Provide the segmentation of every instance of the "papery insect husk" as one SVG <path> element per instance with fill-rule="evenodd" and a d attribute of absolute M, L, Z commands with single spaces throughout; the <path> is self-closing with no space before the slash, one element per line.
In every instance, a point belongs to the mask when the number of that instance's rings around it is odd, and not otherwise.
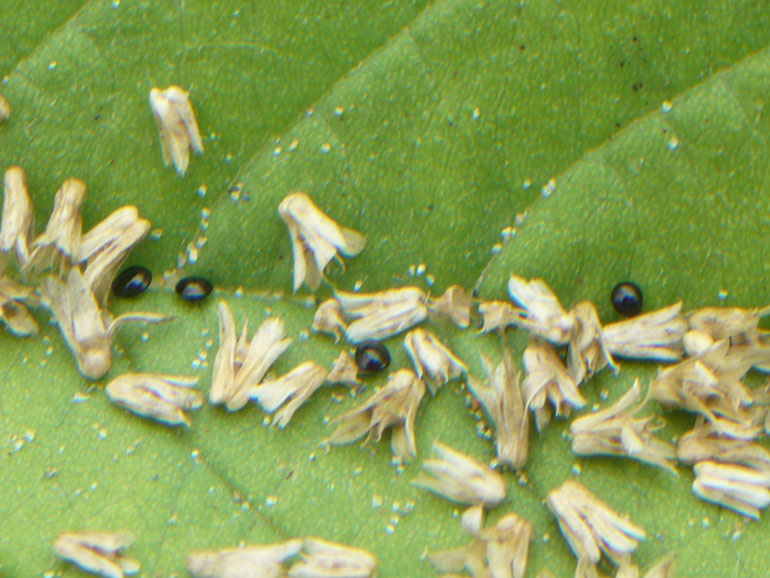
<path fill-rule="evenodd" d="M 355 344 L 369 339 L 382 340 L 409 329 L 423 321 L 427 316 L 428 310 L 426 305 L 427 297 L 423 291 L 413 286 L 367 294 L 361 294 L 338 292 L 336 296 L 341 305 L 344 314 L 356 318 L 347 328 L 347 339 Z"/>
<path fill-rule="evenodd" d="M 332 368 L 327 377 L 328 383 L 341 383 L 350 387 L 356 387 L 361 384 L 358 378 L 358 369 L 354 359 L 346 350 L 343 350 L 335 360 Z"/>
<path fill-rule="evenodd" d="M 367 440 L 372 439 L 378 443 L 385 429 L 392 427 L 391 446 L 394 457 L 397 461 L 407 462 L 416 456 L 416 448 L 414 427 L 419 404 L 425 394 L 425 384 L 410 370 L 402 369 L 391 375 L 383 388 L 376 392 L 365 402 L 356 408 L 337 417 L 332 422 L 340 424 L 327 441 L 332 444 L 339 445 L 350 443 L 359 439 L 368 433 Z"/>
<path fill-rule="evenodd" d="M 681 359 L 683 351 L 683 338 L 688 328 L 686 320 L 681 315 L 682 302 L 678 302 L 668 307 L 609 324 L 603 327 L 602 332 L 605 346 L 613 356 L 635 359 L 648 359 L 662 361 L 676 361 Z"/>
<path fill-rule="evenodd" d="M 578 455 L 617 455 L 624 456 L 664 468 L 677 475 L 672 461 L 676 456 L 676 451 L 673 445 L 653 437 L 654 426 L 649 425 L 653 417 L 635 418 L 635 414 L 644 407 L 645 402 L 633 408 L 642 397 L 638 379 L 633 386 L 613 404 L 607 408 L 579 417 L 572 422 L 570 429 L 572 436 L 572 452 Z"/>
<path fill-rule="evenodd" d="M 570 336 L 567 369 L 575 384 L 579 385 L 585 380 L 589 379 L 597 372 L 608 365 L 617 373 L 617 369 L 611 354 L 605 345 L 601 327 L 596 309 L 592 303 L 585 301 L 577 304 L 573 310 L 572 315 L 574 324 Z"/>
<path fill-rule="evenodd" d="M 204 149 L 195 117 L 189 98 L 189 93 L 180 87 L 172 85 L 165 89 L 153 88 L 150 93 L 149 101 L 157 126 L 161 143 L 164 165 L 168 166 L 172 161 L 179 175 L 184 175 L 189 164 L 191 148 L 201 154 Z"/>
<path fill-rule="evenodd" d="M 742 439 L 737 439 L 718 435 L 713 425 L 704 422 L 700 417 L 695 428 L 685 433 L 679 440 L 677 450 L 677 456 L 680 461 L 693 464 L 702 461 L 712 461 L 744 465 L 760 471 L 770 472 L 770 452 L 760 444 Z"/>
<path fill-rule="evenodd" d="M 545 402 L 550 401 L 559 416 L 569 415 L 571 408 L 579 408 L 585 405 L 586 401 L 580 393 L 575 382 L 568 372 L 554 346 L 543 339 L 531 339 L 523 355 L 523 362 L 526 372 L 526 376 L 522 384 L 522 388 L 526 406 L 534 411 L 536 416 L 536 425 L 539 432 L 549 424 L 551 413 Z"/>
<path fill-rule="evenodd" d="M 9 167 L 4 176 L 4 196 L 2 214 L 2 223 L 0 227 L 0 272 L 5 272 L 11 253 L 15 254 L 17 262 L 22 270 L 30 260 L 30 247 L 34 236 L 35 222 L 34 208 L 28 192 L 26 172 L 19 166 Z"/>
<path fill-rule="evenodd" d="M 420 378 L 425 378 L 432 394 L 451 379 L 457 378 L 467 371 L 467 367 L 463 361 L 458 358 L 434 335 L 422 329 L 418 328 L 409 332 L 404 339 L 404 346 L 414 365 L 416 374 Z"/>
<path fill-rule="evenodd" d="M 482 301 L 479 305 L 479 312 L 482 316 L 483 323 L 480 332 L 486 333 L 499 328 L 504 328 L 511 325 L 516 325 L 520 317 L 520 310 L 514 307 L 511 303 L 504 301 Z"/>
<path fill-rule="evenodd" d="M 693 484 L 693 490 L 698 497 L 732 509 L 748 517 L 758 519 L 760 510 L 770 505 L 770 473 L 758 471 L 752 468 L 730 464 L 722 464 L 710 461 L 697 462 L 694 467 L 696 478 Z"/>
<path fill-rule="evenodd" d="M 525 465 L 528 458 L 529 424 L 529 417 L 519 382 L 519 376 L 514 367 L 509 351 L 504 349 L 502 361 L 495 368 L 489 360 L 482 356 L 482 360 L 486 368 L 489 384 L 483 384 L 469 376 L 468 386 L 480 402 L 495 425 L 495 439 L 497 455 L 501 462 L 514 469 L 520 469 Z"/>
<path fill-rule="evenodd" d="M 294 539 L 281 543 L 219 550 L 215 551 L 193 551 L 188 554 L 187 561 L 187 568 L 191 575 L 197 578 L 281 578 L 285 577 L 284 561 L 298 554 L 302 545 L 302 539 Z"/>
<path fill-rule="evenodd" d="M 182 376 L 147 373 L 123 374 L 109 382 L 105 391 L 112 401 L 138 415 L 174 426 L 184 425 L 190 427 L 192 423 L 184 411 L 200 408 L 204 402 L 204 394 L 192 388 L 199 379 Z"/>
<path fill-rule="evenodd" d="M 248 322 L 245 322 L 240 338 L 236 341 L 235 323 L 232 312 L 227 302 L 223 300 L 217 304 L 220 326 L 219 336 L 220 346 L 215 358 L 209 399 L 212 404 L 225 404 L 229 411 L 236 411 L 244 407 L 249 400 L 252 390 L 260 383 L 270 367 L 288 347 L 292 340 L 284 337 L 284 325 L 280 318 L 275 317 L 265 320 L 251 339 L 248 339 Z"/>
<path fill-rule="evenodd" d="M 288 571 L 289 578 L 369 578 L 375 575 L 377 560 L 371 553 L 363 549 L 327 541 L 319 538 L 308 537 L 303 542 L 301 552 L 302 560 L 295 562 Z"/>
<path fill-rule="evenodd" d="M 468 327 L 470 323 L 470 315 L 471 299 L 467 292 L 459 285 L 452 285 L 437 299 L 429 301 L 429 310 L 439 313 L 448 317 L 459 327 L 464 329 Z"/>
<path fill-rule="evenodd" d="M 523 308 L 518 311 L 519 319 L 515 324 L 541 337 L 556 345 L 565 345 L 569 340 L 574 324 L 574 318 L 564 311 L 558 299 L 544 281 L 540 279 L 536 279 L 528 281 L 513 274 L 509 280 L 508 287 L 511 298 Z"/>
<path fill-rule="evenodd" d="M 81 208 L 86 196 L 86 184 L 79 180 L 72 178 L 65 181 L 55 196 L 53 209 L 44 233 L 37 237 L 32 244 L 30 258 L 24 272 L 30 270 L 37 273 L 58 265 L 58 269 L 61 274 L 65 274 L 79 252 L 82 229 L 82 221 Z"/>
<path fill-rule="evenodd" d="M 631 555 L 638 545 L 638 541 L 645 538 L 644 530 L 620 516 L 579 482 L 568 480 L 558 488 L 549 492 L 547 500 L 548 506 L 557 518 L 561 530 L 578 560 L 584 559 L 593 564 L 598 563 L 603 550 L 615 564 L 629 561 Z"/>
<path fill-rule="evenodd" d="M 316 331 L 329 334 L 334 336 L 336 342 L 338 342 L 342 334 L 347 331 L 347 326 L 344 321 L 342 315 L 342 310 L 340 304 L 337 300 L 332 298 L 321 303 L 315 313 L 312 324 L 312 328 Z"/>
<path fill-rule="evenodd" d="M 34 300 L 34 288 L 18 284 L 6 277 L 0 277 L 0 317 L 14 335 L 21 337 L 25 337 L 39 333 L 39 328 L 37 322 L 24 305 L 21 300 Z"/>
<path fill-rule="evenodd" d="M 273 381 L 264 382 L 253 388 L 251 394 L 251 399 L 256 399 L 264 411 L 271 414 L 275 413 L 275 422 L 282 430 L 289 423 L 294 413 L 326 380 L 329 371 L 312 361 L 306 361 L 289 372 Z"/>
<path fill-rule="evenodd" d="M 758 326 L 762 317 L 770 313 L 770 307 L 751 309 L 747 309 L 735 307 L 707 307 L 690 312 L 687 317 L 691 329 L 708 334 L 715 342 L 724 339 L 730 339 L 733 344 L 748 343 L 756 343 L 759 339 L 759 331 Z"/>
<path fill-rule="evenodd" d="M 501 475 L 472 457 L 464 454 L 438 442 L 434 442 L 434 450 L 439 458 L 424 461 L 423 467 L 429 475 L 421 472 L 412 483 L 434 492 L 454 502 L 472 505 L 482 504 L 487 507 L 493 507 L 500 503 L 505 497 L 507 488 L 505 481 Z"/>
<path fill-rule="evenodd" d="M 44 305 L 52 311 L 68 346 L 75 356 L 79 371 L 88 379 L 99 379 L 107 373 L 111 366 L 111 346 L 114 335 L 119 326 L 129 321 L 141 321 L 151 323 L 157 323 L 173 319 L 173 317 L 161 314 L 140 312 L 125 314 L 113 319 L 109 313 L 101 308 L 79 268 L 73 267 L 68 274 L 66 283 L 54 276 L 47 277 L 41 289 Z"/>
<path fill-rule="evenodd" d="M 294 262 L 294 291 L 297 291 L 304 282 L 314 291 L 320 286 L 324 270 L 328 263 L 340 253 L 350 257 L 358 255 L 365 247 L 365 237 L 354 230 L 342 227 L 317 207 L 307 194 L 298 192 L 290 194 L 282 200 L 279 206 L 279 214 L 288 227 L 292 243 Z"/>
<path fill-rule="evenodd" d="M 53 548 L 58 557 L 68 561 L 91 573 L 98 574 L 106 578 L 122 578 L 126 575 L 134 574 L 139 571 L 140 565 L 137 560 L 122 556 L 121 551 L 132 544 L 134 540 L 133 534 L 122 532 L 78 532 L 60 534 L 55 541 Z"/>

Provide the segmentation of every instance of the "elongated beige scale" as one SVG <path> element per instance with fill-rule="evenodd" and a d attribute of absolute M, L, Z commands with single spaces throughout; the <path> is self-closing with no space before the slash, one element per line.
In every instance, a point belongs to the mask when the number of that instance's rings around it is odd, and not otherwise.
<path fill-rule="evenodd" d="M 204 149 L 194 112 L 189 97 L 189 92 L 177 86 L 172 85 L 165 89 L 153 88 L 150 93 L 149 101 L 158 129 L 162 150 L 164 165 L 174 164 L 176 170 L 179 175 L 184 175 L 189 165 L 191 148 L 198 153 L 202 153 Z"/>

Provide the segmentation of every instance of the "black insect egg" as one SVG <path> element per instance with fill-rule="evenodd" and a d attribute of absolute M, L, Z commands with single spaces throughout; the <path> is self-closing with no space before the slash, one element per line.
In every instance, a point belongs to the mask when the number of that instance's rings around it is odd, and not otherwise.
<path fill-rule="evenodd" d="M 643 304 L 643 299 L 642 292 L 639 286 L 631 282 L 621 282 L 614 287 L 611 294 L 611 301 L 614 308 L 619 314 L 625 317 L 633 317 L 637 315 L 641 312 Z"/>
<path fill-rule="evenodd" d="M 382 371 L 387 368 L 391 360 L 390 354 L 387 348 L 381 342 L 374 340 L 368 340 L 361 343 L 357 348 L 355 352 L 355 360 L 358 367 L 361 371 L 369 373 L 378 372 Z"/>
<path fill-rule="evenodd" d="M 175 290 L 184 300 L 192 302 L 198 302 L 203 300 L 212 292 L 213 288 L 212 283 L 203 277 L 192 276 L 180 279 L 175 286 Z"/>
<path fill-rule="evenodd" d="M 142 266 L 132 266 L 127 268 L 117 275 L 112 284 L 112 290 L 115 295 L 119 297 L 129 298 L 138 296 L 146 291 L 150 285 L 152 280 L 152 274 L 150 270 Z"/>

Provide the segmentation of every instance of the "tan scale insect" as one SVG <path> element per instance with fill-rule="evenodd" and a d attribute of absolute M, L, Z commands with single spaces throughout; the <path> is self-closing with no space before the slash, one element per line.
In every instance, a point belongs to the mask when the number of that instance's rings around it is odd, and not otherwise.
<path fill-rule="evenodd" d="M 140 568 L 140 564 L 137 560 L 123 556 L 122 551 L 133 543 L 134 535 L 124 532 L 78 532 L 60 534 L 55 541 L 53 547 L 54 551 L 58 557 L 76 565 L 85 571 L 108 578 L 123 578 L 127 575 L 136 574 Z"/>
<path fill-rule="evenodd" d="M 332 369 L 326 379 L 331 383 L 341 383 L 351 387 L 357 387 L 361 384 L 358 379 L 358 368 L 353 357 L 344 349 L 335 360 Z"/>
<path fill-rule="evenodd" d="M 490 508 L 499 504 L 506 497 L 506 482 L 502 476 L 484 464 L 469 456 L 438 442 L 434 442 L 434 451 L 439 458 L 427 460 L 423 463 L 423 467 L 429 475 L 422 473 L 411 483 L 425 488 L 444 497 L 453 502 L 470 505 L 481 505 Z"/>
<path fill-rule="evenodd" d="M 36 301 L 34 288 L 21 285 L 6 277 L 0 277 L 0 317 L 12 333 L 19 337 L 25 337 L 39 333 L 39 328 L 37 322 L 21 301 Z"/>
<path fill-rule="evenodd" d="M 525 578 L 528 561 L 529 547 L 534 534 L 534 526 L 527 520 L 511 512 L 500 518 L 495 525 L 469 533 L 477 538 L 467 546 L 440 551 L 427 551 L 426 557 L 440 573 L 459 575 L 468 570 L 474 576 L 482 576 L 490 578 Z"/>
<path fill-rule="evenodd" d="M 332 335 L 334 336 L 336 342 L 338 342 L 342 334 L 346 332 L 347 327 L 343 319 L 341 306 L 337 300 L 332 298 L 325 301 L 319 305 L 313 318 L 312 327 L 315 331 Z"/>
<path fill-rule="evenodd" d="M 191 147 L 196 153 L 202 153 L 204 149 L 194 112 L 189 97 L 189 92 L 177 86 L 172 85 L 165 89 L 153 88 L 150 93 L 149 101 L 159 133 L 165 167 L 173 163 L 178 174 L 183 176 L 189 165 Z"/>
<path fill-rule="evenodd" d="M 654 423 L 655 416 L 639 418 L 634 416 L 644 407 L 645 403 L 632 407 L 639 403 L 641 396 L 640 381 L 636 380 L 631 388 L 613 404 L 607 408 L 580 417 L 574 420 L 570 426 L 572 437 L 572 452 L 578 455 L 613 455 L 624 456 L 664 468 L 677 475 L 672 461 L 676 458 L 676 451 L 673 445 L 654 437 L 654 431 L 662 427 L 662 423 Z"/>
<path fill-rule="evenodd" d="M 425 379 L 432 393 L 434 393 L 451 379 L 457 378 L 467 371 L 467 367 L 464 362 L 457 357 L 434 335 L 418 327 L 407 334 L 404 341 L 404 346 L 415 367 L 415 372 L 419 378 Z"/>
<path fill-rule="evenodd" d="M 300 552 L 301 560 L 294 563 L 288 571 L 288 578 L 369 578 L 375 576 L 377 565 L 377 560 L 371 553 L 366 550 L 328 541 L 319 538 L 309 537 L 303 540 L 302 547 Z"/>
<path fill-rule="evenodd" d="M 204 404 L 204 394 L 192 388 L 198 381 L 197 377 L 191 377 L 148 373 L 123 374 L 109 382 L 106 388 L 107 395 L 115 403 L 142 417 L 146 417 L 173 426 L 192 426 L 191 421 L 184 411 L 198 409 Z"/>
<path fill-rule="evenodd" d="M 459 327 L 465 329 L 470 325 L 470 319 L 471 299 L 467 292 L 459 285 L 452 285 L 437 299 L 428 301 L 430 310 L 448 317 Z"/>
<path fill-rule="evenodd" d="M 242 409 L 247 404 L 254 389 L 261 381 L 271 366 L 288 347 L 292 340 L 284 337 L 284 323 L 279 317 L 269 318 L 263 322 L 250 341 L 248 337 L 248 321 L 245 322 L 240 336 L 237 341 L 234 317 L 228 303 L 223 300 L 216 305 L 220 323 L 219 339 L 220 346 L 215 358 L 209 399 L 212 404 L 224 404 L 230 412 Z"/>
<path fill-rule="evenodd" d="M 366 294 L 338 292 L 336 297 L 340 304 L 344 314 L 356 319 L 347 327 L 347 339 L 355 344 L 369 339 L 382 340 L 407 330 L 420 323 L 427 317 L 427 296 L 421 289 L 414 287 L 405 287 Z"/>
<path fill-rule="evenodd" d="M 479 305 L 479 311 L 482 316 L 482 324 L 481 333 L 486 333 L 501 328 L 505 328 L 511 325 L 516 325 L 520 318 L 519 314 L 520 310 L 514 307 L 511 303 L 504 301 L 482 301 Z"/>
<path fill-rule="evenodd" d="M 614 564 L 630 563 L 630 556 L 636 550 L 639 541 L 645 538 L 644 530 L 619 515 L 606 504 L 579 482 L 568 480 L 558 488 L 549 492 L 547 499 L 548 507 L 556 517 L 563 534 L 579 561 L 585 560 L 591 565 L 598 564 L 603 551 Z"/>
<path fill-rule="evenodd" d="M 758 327 L 761 318 L 770 314 L 770 307 L 758 309 L 746 309 L 734 307 L 727 308 L 707 307 L 690 312 L 687 317 L 691 329 L 702 332 L 708 335 L 715 341 L 729 339 L 734 346 L 744 343 L 756 344 L 759 340 L 761 332 Z"/>
<path fill-rule="evenodd" d="M 597 372 L 609 365 L 616 374 L 618 370 L 604 340 L 600 323 L 596 309 L 592 303 L 585 301 L 577 304 L 571 313 L 574 322 L 569 341 L 569 347 L 567 361 L 567 369 L 575 384 L 579 386 L 583 381 L 589 379 Z"/>
<path fill-rule="evenodd" d="M 538 431 L 542 431 L 550 422 L 552 415 L 551 407 L 545 403 L 549 401 L 556 411 L 556 416 L 568 416 L 572 408 L 581 408 L 586 404 L 586 400 L 581 395 L 573 379 L 569 374 L 554 346 L 542 339 L 532 338 L 523 355 L 523 362 L 526 372 L 526 376 L 522 384 L 526 406 L 534 412 Z"/>
<path fill-rule="evenodd" d="M 522 307 L 517 312 L 519 318 L 516 325 L 541 337 L 556 345 L 567 345 L 575 323 L 573 316 L 565 312 L 558 299 L 544 281 L 540 279 L 528 281 L 513 274 L 509 280 L 508 287 L 509 293 L 512 299 Z"/>
<path fill-rule="evenodd" d="M 191 575 L 197 578 L 282 578 L 286 576 L 284 562 L 288 559 L 298 554 L 302 545 L 302 539 L 294 539 L 282 543 L 226 549 L 215 551 L 193 551 L 188 554 L 187 561 L 187 568 Z"/>
<path fill-rule="evenodd" d="M 308 195 L 297 192 L 289 195 L 282 200 L 278 210 L 290 233 L 294 261 L 293 280 L 293 288 L 296 292 L 304 282 L 313 292 L 320 286 L 324 269 L 332 259 L 339 258 L 338 253 L 350 257 L 358 255 L 365 247 L 365 237 L 357 232 L 339 225 L 315 205 Z"/>
<path fill-rule="evenodd" d="M 503 360 L 495 367 L 489 359 L 482 357 L 490 383 L 484 384 L 469 375 L 468 385 L 473 394 L 482 404 L 495 426 L 495 441 L 497 456 L 502 463 L 514 469 L 522 469 L 528 460 L 529 426 L 529 417 L 519 381 L 519 375 L 515 370 L 509 350 L 503 350 Z"/>
<path fill-rule="evenodd" d="M 770 473 L 770 451 L 758 443 L 741 439 L 720 436 L 712 425 L 704 422 L 703 418 L 699 418 L 695 428 L 685 433 L 679 440 L 677 448 L 677 456 L 680 461 L 692 464 L 702 461 L 713 461 L 722 463 L 743 465 L 763 472 Z"/>
<path fill-rule="evenodd" d="M 26 269 L 38 273 L 44 270 L 54 268 L 61 274 L 66 274 L 67 268 L 71 266 L 79 252 L 82 230 L 81 208 L 86 196 L 86 184 L 79 180 L 72 178 L 65 181 L 55 196 L 53 210 L 44 232 L 32 242 L 30 259 Z"/>
<path fill-rule="evenodd" d="M 105 375 L 111 367 L 111 346 L 117 329 L 124 323 L 135 321 L 154 323 L 169 321 L 174 317 L 156 313 L 137 312 L 124 314 L 113 319 L 109 312 L 102 308 L 79 268 L 75 267 L 70 270 L 66 282 L 54 276 L 48 276 L 41 289 L 43 303 L 54 315 L 67 345 L 75 356 L 79 371 L 89 379 L 98 379 Z"/>
<path fill-rule="evenodd" d="M 275 422 L 281 430 L 288 425 L 295 411 L 316 392 L 326 380 L 329 371 L 312 361 L 308 361 L 301 364 L 288 373 L 272 381 L 265 381 L 252 389 L 250 396 L 258 402 L 264 411 L 270 414 L 274 414 Z"/>
<path fill-rule="evenodd" d="M 679 302 L 665 308 L 606 325 L 602 330 L 605 345 L 612 355 L 634 359 L 646 359 L 662 361 L 677 361 L 682 358 L 683 348 L 683 338 L 687 330 L 687 322 L 681 314 L 682 303 Z"/>
<path fill-rule="evenodd" d="M 694 493 L 700 498 L 734 510 L 745 516 L 758 519 L 761 510 L 767 508 L 770 503 L 770 472 L 757 470 L 753 468 L 731 464 L 723 464 L 712 461 L 703 461 L 695 464 L 694 469 L 696 478 L 692 485 Z"/>
<path fill-rule="evenodd" d="M 409 462 L 416 456 L 415 423 L 418 407 L 425 393 L 425 384 L 411 370 L 401 369 L 390 376 L 386 384 L 365 402 L 352 410 L 335 418 L 332 422 L 340 424 L 327 441 L 332 444 L 339 445 L 351 443 L 367 435 L 367 440 L 372 439 L 377 443 L 386 429 L 392 427 L 391 446 L 394 461 L 398 463 Z"/>
<path fill-rule="evenodd" d="M 0 251 L 2 251 L 0 266 L 4 273 L 7 267 L 10 254 L 14 252 L 18 264 L 23 269 L 30 260 L 30 248 L 34 236 L 35 220 L 34 209 L 28 191 L 26 174 L 21 167 L 13 166 L 6 171 L 4 177 L 4 196 L 2 214 L 2 223 L 0 227 Z"/>

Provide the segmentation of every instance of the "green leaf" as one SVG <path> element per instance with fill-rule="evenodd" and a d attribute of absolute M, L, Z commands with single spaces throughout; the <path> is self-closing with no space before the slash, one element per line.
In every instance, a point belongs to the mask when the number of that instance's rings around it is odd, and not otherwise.
<path fill-rule="evenodd" d="M 88 228 L 122 204 L 136 204 L 156 231 L 130 258 L 156 272 L 152 290 L 136 302 L 113 302 L 115 313 L 136 309 L 172 313 L 178 319 L 162 327 L 128 327 L 118 336 L 111 377 L 135 370 L 198 375 L 207 390 L 217 343 L 216 299 L 230 301 L 239 325 L 248 316 L 253 330 L 269 311 L 284 318 L 295 343 L 273 368 L 281 374 L 308 358 L 328 366 L 344 346 L 308 332 L 315 304 L 305 291 L 291 295 L 291 242 L 276 207 L 285 194 L 301 189 L 335 220 L 368 236 L 363 254 L 328 272 L 332 285 L 372 291 L 410 283 L 429 288 L 427 276 L 410 277 L 410 266 L 425 263 L 436 294 L 452 283 L 477 288 L 482 297 L 503 299 L 509 274 L 544 278 L 568 307 L 585 298 L 598 304 L 602 320 L 611 321 L 608 293 L 617 280 L 632 279 L 642 285 L 647 309 L 684 299 L 688 307 L 715 304 L 750 306 L 766 304 L 767 115 L 764 109 L 770 81 L 770 12 L 749 1 L 664 3 L 645 0 L 614 5 L 593 1 L 450 1 L 391 3 L 256 2 L 247 6 L 192 0 L 183 3 L 6 1 L 0 32 L 0 91 L 13 105 L 12 119 L 0 127 L 2 169 L 17 163 L 26 168 L 41 230 L 61 181 L 78 176 L 90 186 L 83 217 Z M 192 430 L 174 430 L 146 422 L 108 403 L 100 381 L 94 389 L 79 375 L 63 340 L 40 309 L 41 335 L 25 340 L 3 335 L 4 382 L 1 388 L 0 564 L 5 575 L 39 575 L 49 571 L 78 575 L 54 558 L 50 545 L 61 531 L 84 529 L 126 529 L 138 534 L 130 553 L 141 559 L 147 577 L 183 573 L 189 550 L 278 541 L 310 534 L 367 548 L 379 557 L 381 577 L 433 575 L 421 552 L 465 544 L 455 506 L 410 484 L 435 439 L 488 461 L 495 451 L 478 433 L 463 390 L 453 382 L 424 404 L 418 420 L 418 461 L 401 471 L 391 467 L 387 436 L 378 446 L 325 448 L 319 444 L 333 431 L 327 421 L 364 400 L 336 387 L 320 390 L 283 431 L 263 426 L 263 413 L 253 404 L 235 415 L 208 406 L 194 414 Z M 575 477 L 649 532 L 635 557 L 644 568 L 666 552 L 677 552 L 682 576 L 762 575 L 767 527 L 695 499 L 690 489 L 693 473 L 683 466 L 678 477 L 631 461 L 574 458 L 562 433 L 568 422 L 557 421 L 540 436 L 533 432 L 526 478 L 508 472 L 509 496 L 489 519 L 514 510 L 536 524 L 529 573 L 548 567 L 559 576 L 572 575 L 575 561 L 542 500 L 564 480 Z M 182 178 L 162 164 L 157 133 L 147 101 L 151 87 L 171 84 L 188 88 L 207 147 Z M 199 307 L 179 302 L 164 276 L 195 241 L 204 246 L 182 274 L 206 274 L 216 283 L 217 293 Z M 480 352 L 499 358 L 499 339 L 432 320 L 430 327 L 481 377 Z M 645 384 L 658 368 L 626 362 L 618 378 L 602 373 L 584 388 L 591 403 L 611 403 L 639 376 Z M 692 417 L 665 411 L 669 438 L 692 426 Z M 400 338 L 392 338 L 392 369 L 408 366 Z M 516 226 L 516 237 L 497 250 L 502 228 Z M 527 337 L 510 331 L 510 344 L 519 352 Z M 550 178 L 557 183 L 550 199 L 540 194 Z M 368 392 L 386 379 L 366 378 Z"/>

